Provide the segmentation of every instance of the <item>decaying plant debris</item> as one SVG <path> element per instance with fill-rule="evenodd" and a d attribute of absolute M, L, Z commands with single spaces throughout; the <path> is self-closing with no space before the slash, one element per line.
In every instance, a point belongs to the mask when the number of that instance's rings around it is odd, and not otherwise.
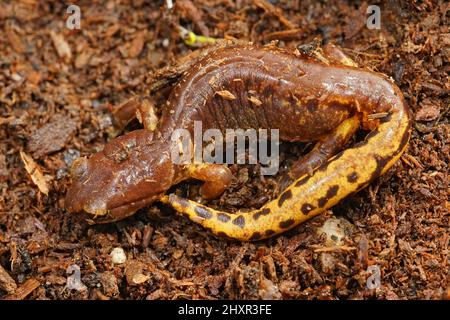
<path fill-rule="evenodd" d="M 448 173 L 450 128 L 448 124 L 450 35 L 448 27 L 449 5 L 443 1 L 393 1 L 380 4 L 382 12 L 382 30 L 366 29 L 366 2 L 254 0 L 227 1 L 205 0 L 177 0 L 170 11 L 162 1 L 81 1 L 81 31 L 65 28 L 66 8 L 57 1 L 27 1 L 0 2 L 0 120 L 0 298 L 27 299 L 183 299 L 205 298 L 296 299 L 450 299 Z M 177 25 L 209 37 L 247 39 L 261 44 L 277 39 L 280 46 L 291 47 L 318 38 L 338 44 L 363 67 L 386 73 L 401 87 L 415 117 L 413 136 L 408 150 L 395 167 L 365 190 L 341 203 L 330 212 L 304 224 L 284 235 L 267 241 L 249 244 L 220 240 L 162 205 L 155 205 L 120 223 L 91 227 L 79 217 L 66 214 L 63 201 L 68 183 L 68 168 L 77 157 L 98 151 L 114 133 L 111 115 L 114 108 L 134 97 L 148 95 L 156 73 L 162 67 L 173 64 L 191 50 L 179 37 Z M 261 179 L 255 166 L 232 166 L 236 178 L 224 197 L 210 204 L 230 209 L 258 207 L 276 191 L 275 179 Z M 381 286 L 377 289 L 367 289 L 368 266 L 378 266 L 381 271 Z M 287 166 L 302 153 L 303 146 L 284 146 L 282 161 Z M 66 287 L 74 264 L 81 270 L 81 284 L 73 289 Z M 185 183 L 173 191 L 195 196 L 199 184 Z M 114 248 L 122 248 L 127 257 L 119 263 L 110 255 Z M 168 91 L 163 88 L 154 95 L 160 107 Z M 137 122 L 128 125 L 127 131 L 139 126 Z"/>

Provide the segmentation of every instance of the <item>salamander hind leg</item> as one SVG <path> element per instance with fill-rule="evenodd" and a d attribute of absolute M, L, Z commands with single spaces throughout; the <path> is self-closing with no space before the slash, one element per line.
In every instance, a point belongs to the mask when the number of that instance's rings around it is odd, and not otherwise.
<path fill-rule="evenodd" d="M 226 165 L 214 164 L 202 163 L 204 164 L 195 164 L 187 166 L 187 175 L 191 178 L 200 180 L 205 182 L 204 183 L 199 191 L 204 199 L 214 199 L 219 197 L 231 183 L 233 175 L 229 169 Z"/>
<path fill-rule="evenodd" d="M 331 158 L 344 148 L 347 143 L 358 129 L 360 123 L 357 115 L 345 120 L 333 131 L 318 141 L 313 149 L 307 154 L 293 164 L 288 174 L 283 177 L 280 183 L 280 189 L 283 190 L 295 180 L 304 175 L 311 175 L 313 171 Z"/>

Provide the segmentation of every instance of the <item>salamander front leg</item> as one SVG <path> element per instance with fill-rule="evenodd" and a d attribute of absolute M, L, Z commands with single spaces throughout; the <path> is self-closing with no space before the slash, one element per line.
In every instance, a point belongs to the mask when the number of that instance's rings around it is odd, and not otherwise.
<path fill-rule="evenodd" d="M 313 171 L 320 166 L 345 147 L 346 144 L 358 129 L 360 123 L 357 116 L 354 116 L 343 121 L 333 132 L 319 140 L 311 151 L 303 157 L 293 164 L 288 174 L 281 179 L 280 186 L 281 190 L 285 189 L 290 184 L 295 180 L 306 174 L 312 175 Z"/>
<path fill-rule="evenodd" d="M 153 131 L 156 127 L 158 119 L 156 115 L 154 101 L 150 98 L 146 98 L 134 97 L 129 100 L 115 109 L 112 114 L 114 126 L 115 134 L 116 135 L 123 131 L 127 124 L 134 119 L 137 118 L 142 125 L 148 130 Z"/>
<path fill-rule="evenodd" d="M 230 184 L 233 176 L 231 172 L 228 167 L 224 165 L 214 164 L 194 164 L 187 167 L 187 175 L 192 178 L 200 180 L 205 182 L 204 183 L 199 191 L 204 199 L 214 199 L 219 197 L 225 190 Z"/>

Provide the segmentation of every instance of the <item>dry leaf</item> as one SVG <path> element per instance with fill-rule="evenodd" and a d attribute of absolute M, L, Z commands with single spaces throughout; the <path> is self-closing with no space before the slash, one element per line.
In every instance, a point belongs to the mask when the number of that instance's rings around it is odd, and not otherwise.
<path fill-rule="evenodd" d="M 47 184 L 47 182 L 39 167 L 33 159 L 23 151 L 20 151 L 20 156 L 24 164 L 26 170 L 30 176 L 33 182 L 38 188 L 40 192 L 46 195 L 48 195 L 49 190 Z"/>

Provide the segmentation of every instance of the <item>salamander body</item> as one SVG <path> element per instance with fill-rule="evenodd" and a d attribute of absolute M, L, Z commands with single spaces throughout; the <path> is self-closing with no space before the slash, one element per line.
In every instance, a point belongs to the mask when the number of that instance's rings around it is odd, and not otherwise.
<path fill-rule="evenodd" d="M 107 144 L 103 150 L 87 159 L 82 157 L 73 166 L 73 183 L 67 194 L 65 207 L 72 212 L 84 211 L 90 214 L 90 219 L 98 223 L 118 220 L 155 201 L 161 201 L 172 206 L 179 212 L 218 235 L 246 241 L 267 238 L 285 231 L 333 206 L 347 196 L 360 190 L 391 167 L 406 148 L 410 136 L 411 118 L 402 94 L 396 85 L 384 75 L 354 67 L 351 62 L 331 52 L 321 59 L 271 46 L 239 45 L 218 46 L 196 61 L 174 86 L 155 130 L 141 129 L 116 138 Z M 251 129 L 279 129 L 279 138 L 284 141 L 316 142 L 316 147 L 290 170 L 286 189 L 275 199 L 256 210 L 232 214 L 211 208 L 166 192 L 173 185 L 189 178 L 204 180 L 202 193 L 207 198 L 217 197 L 230 184 L 231 174 L 227 167 L 216 164 L 190 165 L 176 165 L 171 160 L 170 149 L 172 132 L 181 128 L 193 132 L 195 121 L 201 121 L 204 130 L 214 128 L 224 131 L 230 128 Z M 360 126 L 371 131 L 365 140 L 345 150 L 341 150 Z"/>

